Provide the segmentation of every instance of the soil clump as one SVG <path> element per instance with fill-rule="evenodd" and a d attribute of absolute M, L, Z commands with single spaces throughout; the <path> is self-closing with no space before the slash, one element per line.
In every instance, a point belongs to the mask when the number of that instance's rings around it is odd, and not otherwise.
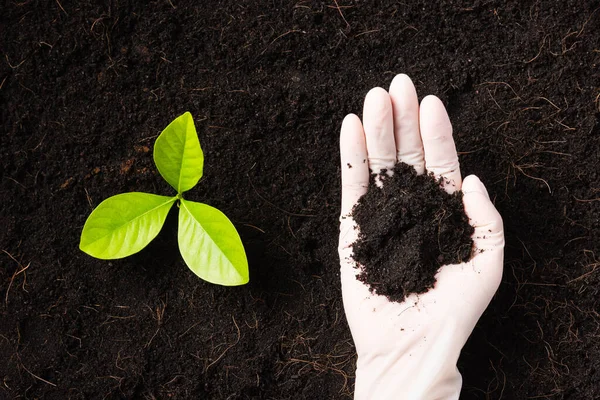
<path fill-rule="evenodd" d="M 435 276 L 441 266 L 468 261 L 472 253 L 473 241 L 471 237 L 474 231 L 465 212 L 460 191 L 450 194 L 440 187 L 441 181 L 428 174 L 417 175 L 414 168 L 404 163 L 397 163 L 390 177 L 384 169 L 378 174 L 371 174 L 368 192 L 357 202 L 352 214 L 360 230 L 359 237 L 353 248 L 353 257 L 363 268 L 358 278 L 369 286 L 374 293 L 385 296 L 392 301 L 401 302 L 411 293 L 424 293 L 434 286 L 436 280 Z M 382 184 L 378 186 L 378 178 Z"/>

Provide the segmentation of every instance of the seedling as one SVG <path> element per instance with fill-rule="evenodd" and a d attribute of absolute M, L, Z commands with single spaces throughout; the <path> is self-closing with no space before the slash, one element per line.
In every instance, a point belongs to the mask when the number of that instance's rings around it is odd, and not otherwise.
<path fill-rule="evenodd" d="M 229 286 L 242 285 L 249 281 L 248 265 L 246 255 L 239 235 L 232 223 L 221 211 L 206 204 L 185 200 L 182 194 L 195 186 L 203 174 L 204 157 L 191 114 L 187 112 L 168 124 L 156 140 L 153 155 L 154 161 L 160 174 L 177 192 L 177 196 L 171 197 L 139 192 L 124 193 L 105 199 L 89 216 L 84 226 L 81 237 L 80 250 L 98 259 L 120 259 L 139 252 L 158 235 L 173 204 L 179 201 L 178 234 L 178 242 L 181 255 L 189 268 L 202 279 L 212 283 Z"/>

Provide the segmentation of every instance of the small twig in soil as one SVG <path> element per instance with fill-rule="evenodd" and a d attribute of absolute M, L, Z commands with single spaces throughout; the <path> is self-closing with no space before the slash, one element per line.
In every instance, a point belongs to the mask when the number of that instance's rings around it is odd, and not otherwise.
<path fill-rule="evenodd" d="M 466 155 L 475 153 L 480 151 L 484 149 L 484 147 L 482 147 L 475 150 L 469 151 L 459 151 L 458 150 L 457 155 Z"/>
<path fill-rule="evenodd" d="M 574 196 L 573 197 L 574 199 L 579 202 L 591 202 L 600 201 L 600 198 L 588 199 L 580 199 Z"/>
<path fill-rule="evenodd" d="M 495 99 L 492 94 L 490 90 L 488 88 L 487 91 L 491 98 L 494 103 L 495 103 L 499 110 L 506 114 L 510 114 L 504 110 Z"/>
<path fill-rule="evenodd" d="M 15 277 L 23 272 L 28 269 L 31 263 L 30 262 L 27 266 L 23 267 L 21 263 L 14 258 L 10 253 L 5 250 L 1 250 L 9 256 L 12 260 L 16 262 L 21 269 L 19 270 L 15 270 L 15 271 L 12 276 L 7 289 L 5 297 L 5 304 L 8 305 L 8 299 L 10 290 L 14 281 Z"/>
<path fill-rule="evenodd" d="M 146 305 L 152 315 L 152 318 L 157 321 L 158 327 L 156 331 L 149 341 L 145 346 L 147 349 L 150 345 L 159 332 L 163 324 L 165 312 L 167 305 L 167 301 L 160 300 L 160 304 L 156 306 L 154 311 L 150 306 Z"/>
<path fill-rule="evenodd" d="M 92 24 L 90 30 L 90 32 L 93 32 L 94 28 L 96 24 L 97 23 L 101 21 L 105 18 L 107 17 L 102 16 L 101 17 L 96 19 Z"/>
<path fill-rule="evenodd" d="M 271 41 L 260 54 L 261 55 L 263 55 L 269 48 L 273 43 L 279 39 L 292 33 L 295 33 L 300 32 L 304 33 L 303 31 L 299 30 L 291 30 L 289 31 L 284 33 L 275 38 L 272 42 Z"/>
<path fill-rule="evenodd" d="M 288 228 L 290 232 L 295 239 L 297 239 L 297 238 L 293 231 L 291 227 L 290 221 L 290 217 L 288 216 L 287 222 Z"/>
<path fill-rule="evenodd" d="M 49 381 L 44 379 L 33 373 L 25 367 L 25 366 L 19 359 L 20 366 L 33 377 L 43 382 L 52 386 L 57 387 L 57 385 Z"/>
<path fill-rule="evenodd" d="M 594 252 L 590 250 L 585 249 L 584 252 L 588 257 L 591 253 L 591 257 L 593 262 L 586 266 L 586 268 L 590 267 L 593 268 L 589 271 L 580 276 L 570 280 L 566 282 L 567 284 L 581 280 L 588 276 L 592 275 L 600 265 L 600 262 L 596 257 Z"/>
<path fill-rule="evenodd" d="M 235 326 L 237 330 L 237 338 L 235 342 L 229 346 L 212 362 L 205 368 L 204 372 L 206 372 L 210 367 L 216 363 L 232 348 L 239 343 L 241 336 L 240 328 L 239 327 L 235 320 L 235 319 L 232 314 L 232 319 Z"/>
<path fill-rule="evenodd" d="M 162 325 L 166 308 L 167 304 L 166 302 L 161 299 L 161 301 L 160 299 L 161 305 L 156 306 L 156 319 L 158 323 L 159 326 Z"/>
<path fill-rule="evenodd" d="M 498 81 L 487 81 L 478 85 L 478 86 L 489 85 L 503 85 L 508 87 L 515 95 L 517 99 L 522 101 L 523 100 L 517 93 L 511 85 L 506 82 Z"/>
<path fill-rule="evenodd" d="M 7 63 L 11 69 L 16 69 L 22 65 L 25 61 L 27 59 L 23 59 L 20 63 L 15 66 L 13 66 L 10 62 L 7 54 L 5 54 L 5 56 Z"/>
<path fill-rule="evenodd" d="M 499 375 L 498 371 L 499 371 L 502 373 L 503 377 L 502 387 L 500 395 L 498 398 L 500 399 L 504 396 L 503 395 L 506 385 L 506 375 L 502 369 L 501 369 L 499 364 L 498 366 L 498 370 L 494 366 L 494 365 L 490 359 L 490 364 L 496 375 L 495 379 L 497 382 L 496 389 L 495 387 L 493 391 L 490 391 L 490 387 L 488 385 L 488 394 L 491 393 L 495 392 L 499 388 L 500 382 Z M 490 382 L 491 386 L 492 382 Z"/>
<path fill-rule="evenodd" d="M 571 243 L 578 240 L 586 239 L 589 237 L 585 236 L 581 236 L 583 237 L 578 237 L 571 239 L 564 244 L 563 247 L 565 247 L 569 245 Z M 598 200 L 600 200 L 599 198 Z"/>
<path fill-rule="evenodd" d="M 379 29 L 372 29 L 374 30 L 370 30 L 359 33 L 353 37 L 357 37 L 368 34 L 378 32 L 381 30 Z"/>
<path fill-rule="evenodd" d="M 159 326 L 153 335 L 150 339 L 146 344 L 144 347 L 145 348 L 149 348 L 149 347 L 154 339 L 156 337 L 160 330 L 160 326 Z"/>
<path fill-rule="evenodd" d="M 244 224 L 242 225 L 247 226 L 255 229 L 259 231 L 264 234 L 265 233 L 266 233 L 265 231 L 253 225 L 249 224 Z"/>
<path fill-rule="evenodd" d="M 7 176 L 4 177 L 7 179 L 8 179 L 22 187 L 23 189 L 27 190 L 27 186 L 26 188 L 24 185 L 12 178 Z"/>
<path fill-rule="evenodd" d="M 528 64 L 534 61 L 538 58 L 539 58 L 545 46 L 546 40 L 550 35 L 548 34 L 542 39 L 542 43 L 540 47 L 539 51 L 536 56 L 531 59 L 527 61 L 524 61 L 525 64 Z"/>
<path fill-rule="evenodd" d="M 87 188 L 84 188 L 84 189 L 86 196 L 87 200 L 91 210 L 95 209 L 94 208 L 91 197 L 90 196 L 87 190 Z"/>
<path fill-rule="evenodd" d="M 522 245 L 525 251 L 533 263 L 533 268 L 532 273 L 536 270 L 537 266 L 537 262 L 536 261 L 531 254 L 524 242 L 518 237 L 517 238 L 517 239 Z"/>
<path fill-rule="evenodd" d="M 535 165 L 524 166 L 516 165 L 512 163 L 513 168 L 514 168 L 520 172 L 527 177 L 536 180 L 543 182 L 547 187 L 549 191 L 550 195 L 552 192 L 551 188 L 547 181 L 541 178 L 530 175 L 526 173 L 525 173 L 523 169 L 529 167 L 534 167 Z"/>
<path fill-rule="evenodd" d="M 552 101 L 545 97 L 538 97 L 533 100 L 537 100 L 539 99 L 544 100 L 550 104 L 554 107 L 559 111 L 561 111 L 563 110 L 554 103 Z"/>
<path fill-rule="evenodd" d="M 191 326 L 184 332 L 178 336 L 178 338 L 182 338 L 185 335 L 191 330 L 202 322 L 204 321 L 200 321 L 195 323 Z"/>
<path fill-rule="evenodd" d="M 328 366 L 318 363 L 320 362 L 293 358 L 288 361 L 294 363 L 304 363 L 311 366 L 315 370 L 319 372 L 324 372 L 328 370 L 335 372 L 341 375 L 344 380 L 344 384 L 340 390 L 340 394 L 346 387 L 348 382 L 348 375 L 342 370 L 333 366 Z"/>
<path fill-rule="evenodd" d="M 600 92 L 596 97 L 594 101 L 594 102 L 596 105 L 599 112 L 600 112 Z M 600 50 L 595 50 L 595 51 L 600 53 Z M 0 84 L 0 88 L 1 90 L 1 86 Z"/>
<path fill-rule="evenodd" d="M 66 334 L 66 336 L 70 337 L 78 341 L 79 343 L 79 348 L 83 347 L 82 346 L 82 342 L 81 338 L 74 336 L 75 335 Z"/>
<path fill-rule="evenodd" d="M 329 6 L 328 7 L 337 9 L 341 17 L 346 24 L 348 29 L 349 27 L 350 29 L 350 25 L 346 19 L 337 1 L 338 0 L 333 0 L 334 4 L 335 2 L 335 7 Z"/>
<path fill-rule="evenodd" d="M 248 322 L 244 320 L 245 323 L 248 328 L 253 329 L 258 329 L 259 324 L 257 319 L 256 314 L 257 313 L 253 312 L 254 321 L 254 325 L 251 326 Z"/>
<path fill-rule="evenodd" d="M 39 143 L 30 151 L 34 151 L 38 149 L 42 144 L 42 143 L 44 140 L 47 134 L 48 133 L 45 133 Z"/>
<path fill-rule="evenodd" d="M 60 8 L 65 14 L 66 15 L 68 16 L 69 15 L 58 0 L 55 0 L 58 5 Z"/>
<path fill-rule="evenodd" d="M 105 325 L 111 324 L 119 320 L 126 320 L 137 317 L 137 315 L 121 316 L 108 315 L 105 321 L 104 321 L 97 326 L 101 327 Z"/>
<path fill-rule="evenodd" d="M 576 37 L 580 37 L 583 33 L 585 28 L 588 23 L 592 18 L 596 12 L 600 9 L 600 7 L 598 8 L 597 8 L 591 13 L 589 17 L 584 23 L 581 28 L 578 32 L 576 36 Z"/>

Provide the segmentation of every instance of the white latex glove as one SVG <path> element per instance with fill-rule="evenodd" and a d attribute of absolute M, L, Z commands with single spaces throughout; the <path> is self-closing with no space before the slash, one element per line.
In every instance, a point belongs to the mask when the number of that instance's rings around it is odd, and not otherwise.
<path fill-rule="evenodd" d="M 492 203 L 484 186 L 476 176 L 469 176 L 462 181 L 450 122 L 442 102 L 435 95 L 424 98 L 419 106 L 415 87 L 407 75 L 397 75 L 392 83 L 388 94 L 383 88 L 374 88 L 366 95 L 362 123 L 356 115 L 350 114 L 343 121 L 340 140 L 342 172 L 342 199 L 339 250 L 344 307 L 358 354 L 355 389 L 355 400 L 420 399 L 458 399 L 462 384 L 462 378 L 456 365 L 461 350 L 477 322 L 499 286 L 503 267 L 504 239 L 502 219 Z M 358 199 L 366 192 L 369 180 L 369 168 L 377 172 L 382 168 L 392 169 L 397 160 L 410 164 L 421 174 L 426 170 L 444 178 L 446 191 L 463 190 L 465 211 L 474 227 L 475 256 L 467 263 L 444 266 L 439 270 L 434 288 L 422 295 L 410 295 L 403 303 L 393 303 L 382 296 L 372 294 L 366 285 L 356 279 L 360 266 L 351 258 L 353 245 L 358 235 L 355 223 L 349 215 Z"/>

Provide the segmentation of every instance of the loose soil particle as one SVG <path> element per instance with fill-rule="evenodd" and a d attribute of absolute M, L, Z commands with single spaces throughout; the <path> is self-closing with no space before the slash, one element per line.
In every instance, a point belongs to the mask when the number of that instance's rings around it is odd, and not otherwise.
<path fill-rule="evenodd" d="M 472 252 L 473 242 L 471 236 L 474 231 L 464 211 L 461 191 L 449 194 L 439 186 L 441 181 L 428 174 L 417 175 L 413 167 L 401 162 L 394 167 L 392 177 L 384 169 L 378 174 L 371 174 L 367 193 L 361 197 L 353 210 L 352 215 L 359 228 L 359 237 L 353 248 L 353 257 L 363 268 L 358 278 L 369 286 L 374 293 L 385 296 L 392 301 L 401 302 L 411 293 L 421 294 L 433 287 L 436 281 L 435 276 L 441 266 L 468 261 Z"/>

